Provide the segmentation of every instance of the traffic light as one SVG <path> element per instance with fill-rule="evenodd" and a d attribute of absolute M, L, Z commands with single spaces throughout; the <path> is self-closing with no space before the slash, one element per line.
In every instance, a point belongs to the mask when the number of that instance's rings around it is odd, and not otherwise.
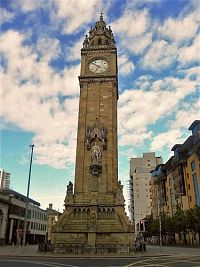
<path fill-rule="evenodd" d="M 144 220 L 140 220 L 140 232 L 144 232 L 145 230 L 145 221 Z"/>

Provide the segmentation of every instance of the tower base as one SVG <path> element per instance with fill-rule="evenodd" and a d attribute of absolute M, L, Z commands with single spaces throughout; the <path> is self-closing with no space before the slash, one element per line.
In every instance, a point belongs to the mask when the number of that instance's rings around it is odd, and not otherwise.
<path fill-rule="evenodd" d="M 114 206 L 92 205 L 84 206 L 72 205 L 74 206 L 67 207 L 52 230 L 52 242 L 55 246 L 57 252 L 85 253 L 96 252 L 94 253 L 115 252 L 129 252 L 134 244 L 134 231 L 128 219 L 123 206 Z"/>

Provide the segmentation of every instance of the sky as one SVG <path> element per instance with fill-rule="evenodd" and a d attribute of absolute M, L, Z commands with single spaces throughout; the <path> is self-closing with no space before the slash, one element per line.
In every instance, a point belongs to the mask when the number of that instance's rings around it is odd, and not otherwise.
<path fill-rule="evenodd" d="M 1 10 L 0 18 L 1 22 L 0 48 L 1 64 L 0 68 L 1 104 L 1 156 L 0 167 L 11 173 L 11 189 L 26 195 L 30 154 L 29 144 L 35 144 L 34 151 L 31 180 L 30 197 L 40 202 L 42 208 L 46 208 L 49 203 L 53 203 L 53 207 L 62 211 L 68 181 L 74 181 L 75 158 L 78 115 L 79 91 L 78 76 L 80 72 L 80 51 L 85 35 L 99 18 L 99 13 L 103 8 L 104 18 L 107 25 L 111 25 L 115 38 L 118 51 L 118 68 L 119 89 L 118 112 L 119 178 L 124 186 L 124 194 L 128 205 L 127 182 L 129 178 L 129 159 L 135 157 L 141 157 L 144 152 L 154 152 L 166 162 L 172 154 L 171 149 L 175 143 L 183 143 L 191 134 L 188 129 L 193 121 L 200 118 L 199 78 L 200 46 L 199 25 L 200 1 L 195 0 L 74 0 L 0 0 Z"/>

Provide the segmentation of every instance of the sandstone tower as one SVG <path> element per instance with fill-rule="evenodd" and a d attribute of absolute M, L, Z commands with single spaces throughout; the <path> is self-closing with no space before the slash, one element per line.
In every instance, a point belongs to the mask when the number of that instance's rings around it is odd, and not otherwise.
<path fill-rule="evenodd" d="M 133 230 L 126 215 L 124 207 L 123 187 L 118 179 L 117 131 L 117 111 L 118 89 L 117 64 L 117 51 L 113 34 L 111 28 L 107 28 L 101 13 L 100 19 L 96 24 L 94 28 L 91 28 L 83 43 L 83 47 L 81 50 L 81 71 L 79 79 L 80 85 L 80 96 L 76 160 L 75 183 L 74 190 L 71 181 L 67 187 L 67 193 L 65 201 L 65 210 L 52 232 L 53 239 L 53 243 L 57 245 L 84 244 L 85 246 L 96 247 L 104 245 L 112 245 L 127 246 L 133 244 L 134 236 Z"/>

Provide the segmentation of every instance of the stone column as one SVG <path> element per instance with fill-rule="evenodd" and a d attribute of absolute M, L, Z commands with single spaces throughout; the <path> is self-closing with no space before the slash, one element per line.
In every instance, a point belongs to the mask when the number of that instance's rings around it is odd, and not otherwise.
<path fill-rule="evenodd" d="M 9 237 L 9 244 L 11 244 L 12 240 L 13 228 L 13 224 L 14 220 L 12 219 L 11 219 L 10 224 Z"/>

